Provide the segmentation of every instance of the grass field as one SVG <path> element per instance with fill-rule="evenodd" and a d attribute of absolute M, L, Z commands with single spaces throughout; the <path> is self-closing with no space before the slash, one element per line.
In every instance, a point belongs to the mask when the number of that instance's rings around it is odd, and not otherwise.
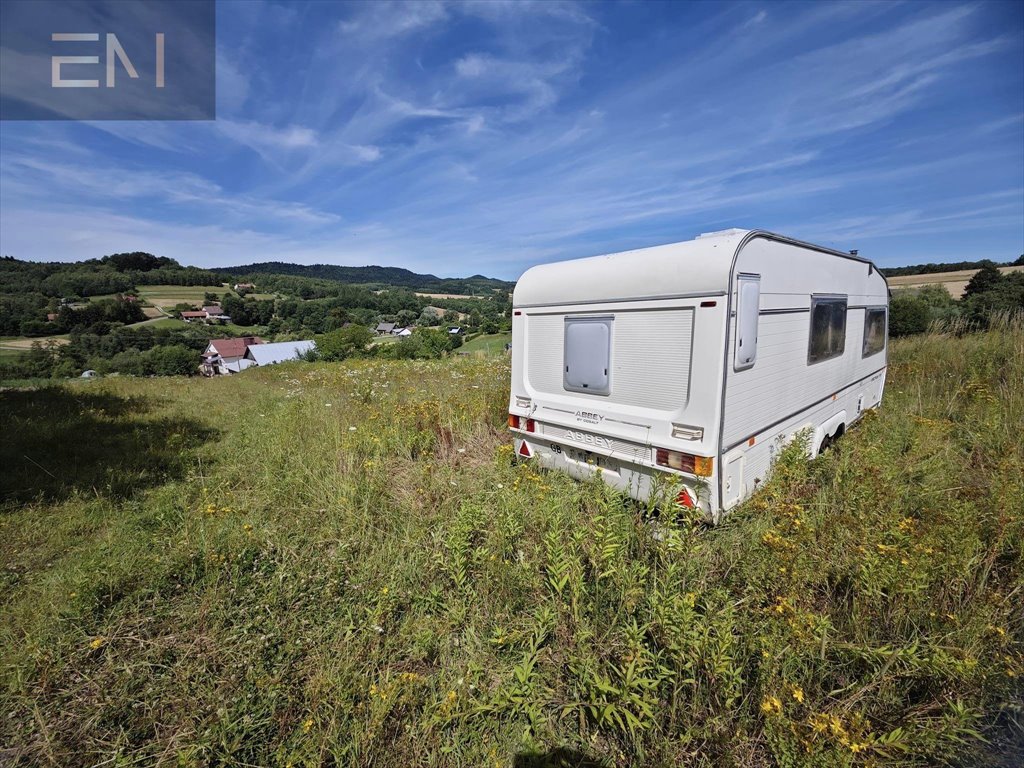
<path fill-rule="evenodd" d="M 511 333 L 486 334 L 478 336 L 468 341 L 456 351 L 463 353 L 469 353 L 474 354 L 478 352 L 488 355 L 495 355 L 504 352 L 505 345 L 511 341 Z"/>
<path fill-rule="evenodd" d="M 231 290 L 224 285 L 210 286 L 153 285 L 137 285 L 139 296 L 155 306 L 162 308 L 170 308 L 180 303 L 190 303 L 198 305 L 204 304 L 204 294 L 208 291 L 220 296 Z"/>
<path fill-rule="evenodd" d="M 1024 559 L 1024 328 L 1019 323 L 964 337 L 939 334 L 893 342 L 885 405 L 811 464 L 787 450 L 761 492 L 716 528 L 687 518 L 657 520 L 603 487 L 513 464 L 506 428 L 508 359 L 281 365 L 217 379 L 105 379 L 36 390 L 0 392 L 0 558 L 0 762 L 5 765 L 494 766 L 820 766 L 1013 765 L 1023 747 Z"/>

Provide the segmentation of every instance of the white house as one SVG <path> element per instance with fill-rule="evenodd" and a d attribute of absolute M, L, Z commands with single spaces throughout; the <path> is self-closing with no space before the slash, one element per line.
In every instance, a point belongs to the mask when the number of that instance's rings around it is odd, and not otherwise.
<path fill-rule="evenodd" d="M 210 341 L 207 347 L 202 354 L 202 362 L 200 369 L 203 374 L 209 376 L 238 372 L 237 365 L 234 369 L 228 368 L 229 364 L 235 363 L 244 357 L 249 346 L 266 344 L 260 337 L 252 336 L 237 338 L 215 339 Z"/>
<path fill-rule="evenodd" d="M 514 432 L 517 455 L 583 478 L 595 476 L 645 501 L 667 480 L 676 487 L 678 504 L 697 506 L 715 520 L 763 485 L 780 450 L 799 434 L 807 436 L 809 454 L 824 450 L 867 410 L 880 406 L 887 367 L 887 282 L 871 262 L 861 257 L 762 231 L 730 230 L 684 242 L 534 267 L 522 276 L 514 289 L 512 368 L 509 425 Z"/>

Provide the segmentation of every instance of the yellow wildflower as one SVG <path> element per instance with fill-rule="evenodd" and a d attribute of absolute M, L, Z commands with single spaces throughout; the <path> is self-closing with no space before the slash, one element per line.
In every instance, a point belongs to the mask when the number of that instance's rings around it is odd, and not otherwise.
<path fill-rule="evenodd" d="M 304 733 L 308 733 L 311 729 L 314 723 L 314 719 L 310 718 L 303 722 L 302 727 Z"/>
<path fill-rule="evenodd" d="M 800 686 L 793 686 L 792 693 L 793 698 L 798 702 L 802 704 L 804 701 L 804 692 Z"/>
<path fill-rule="evenodd" d="M 101 648 L 106 642 L 106 638 L 100 636 L 93 639 L 90 643 L 90 648 L 94 650 Z"/>
<path fill-rule="evenodd" d="M 782 702 L 775 696 L 769 696 L 764 699 L 761 704 L 761 711 L 766 715 L 770 716 L 782 713 Z"/>

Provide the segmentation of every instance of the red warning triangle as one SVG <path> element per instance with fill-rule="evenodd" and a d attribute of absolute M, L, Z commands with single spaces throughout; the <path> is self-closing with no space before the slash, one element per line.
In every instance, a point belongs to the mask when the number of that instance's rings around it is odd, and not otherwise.
<path fill-rule="evenodd" d="M 532 456 L 528 443 L 526 441 L 522 441 L 519 449 L 518 454 L 522 456 L 528 457 L 528 458 Z"/>

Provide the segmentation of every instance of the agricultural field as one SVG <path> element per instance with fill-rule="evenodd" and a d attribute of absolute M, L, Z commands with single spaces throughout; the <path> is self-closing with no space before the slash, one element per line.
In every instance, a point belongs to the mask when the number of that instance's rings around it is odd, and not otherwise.
<path fill-rule="evenodd" d="M 28 351 L 32 346 L 34 342 L 38 342 L 44 345 L 49 343 L 62 344 L 68 344 L 70 340 L 68 333 L 59 335 L 36 337 L 6 337 L 0 338 L 0 349 Z"/>
<path fill-rule="evenodd" d="M 216 293 L 218 297 L 231 290 L 225 285 L 191 286 L 177 285 L 138 285 L 137 290 L 140 297 L 156 307 L 164 309 L 169 309 L 180 303 L 189 303 L 200 305 L 204 304 L 204 294 L 208 292 Z"/>
<path fill-rule="evenodd" d="M 788 449 L 764 489 L 719 526 L 639 507 L 603 487 L 514 463 L 506 422 L 508 358 L 286 364 L 213 380 L 112 378 L 0 393 L 0 554 L 0 763 L 6 765 L 591 766 L 1013 766 L 1024 748 L 1024 617 L 1020 609 L 1024 592 L 1024 325 L 1018 319 L 977 334 L 936 333 L 893 341 L 885 404 L 813 463 Z"/>
<path fill-rule="evenodd" d="M 961 271 L 893 276 L 886 278 L 891 289 L 921 288 L 932 285 L 942 285 L 954 299 L 960 299 L 968 283 L 977 270 L 959 270 Z M 1024 266 L 1005 266 L 997 268 L 1003 274 L 1024 271 Z"/>

